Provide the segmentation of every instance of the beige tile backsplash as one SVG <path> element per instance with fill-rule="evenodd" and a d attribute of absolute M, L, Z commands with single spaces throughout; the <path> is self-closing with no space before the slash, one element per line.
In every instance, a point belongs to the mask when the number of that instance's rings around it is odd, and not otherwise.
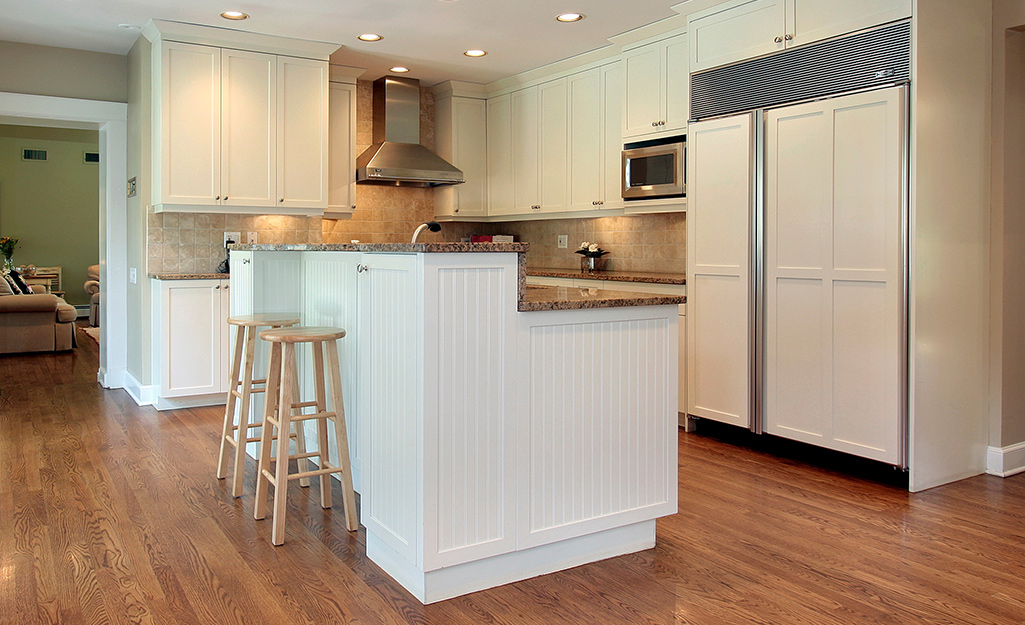
<path fill-rule="evenodd" d="M 407 242 L 416 226 L 434 217 L 433 190 L 429 189 L 358 185 L 356 199 L 357 209 L 352 218 L 342 220 L 270 215 L 229 215 L 213 213 L 150 213 L 148 217 L 148 271 L 152 273 L 168 272 L 197 273 L 213 272 L 224 258 L 223 235 L 224 231 L 239 231 L 244 242 L 250 232 L 256 232 L 258 243 L 347 243 L 354 239 L 369 243 Z M 527 259 L 530 266 L 573 269 L 579 267 L 579 255 L 572 252 L 583 241 L 596 242 L 611 253 L 607 256 L 610 269 L 683 273 L 685 269 L 686 215 L 677 213 L 668 214 L 487 224 L 469 223 L 445 223 L 440 233 L 423 233 L 421 241 L 458 241 L 473 234 L 512 234 L 532 245 Z M 357 155 L 372 143 L 372 82 L 358 81 L 357 86 Z M 434 149 L 433 117 L 434 104 L 432 91 L 421 88 L 421 144 Z M 569 235 L 569 249 L 557 249 L 556 242 L 559 234 Z"/>

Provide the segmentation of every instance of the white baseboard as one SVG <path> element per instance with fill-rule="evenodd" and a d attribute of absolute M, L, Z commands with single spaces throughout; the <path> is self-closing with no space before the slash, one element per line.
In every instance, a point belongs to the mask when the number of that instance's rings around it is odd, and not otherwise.
<path fill-rule="evenodd" d="M 106 370 L 101 368 L 97 372 L 97 380 L 100 385 L 107 389 L 117 389 L 125 387 L 128 374 L 126 370 L 122 369 L 114 370 Z"/>
<path fill-rule="evenodd" d="M 157 397 L 157 387 L 154 385 L 142 385 L 129 371 L 124 371 L 124 382 L 123 387 L 139 406 L 144 406 L 153 405 Z"/>
<path fill-rule="evenodd" d="M 990 446 L 987 451 L 987 474 L 1003 477 L 1009 477 L 1025 471 L 1025 442 L 1000 448 Z"/>

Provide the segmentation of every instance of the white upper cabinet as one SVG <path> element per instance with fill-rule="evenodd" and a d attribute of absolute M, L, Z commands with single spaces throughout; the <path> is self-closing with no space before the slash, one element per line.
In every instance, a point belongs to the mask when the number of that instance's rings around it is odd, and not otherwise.
<path fill-rule="evenodd" d="M 328 206 L 328 62 L 301 58 L 155 39 L 152 52 L 153 88 L 153 204 L 155 210 L 249 212 L 320 213 Z"/>
<path fill-rule="evenodd" d="M 540 146 L 540 201 L 541 211 L 554 212 L 567 210 L 568 201 L 568 131 L 569 133 L 567 79 L 563 78 L 540 85 L 538 91 L 540 110 L 540 121 L 537 138 Z"/>
<path fill-rule="evenodd" d="M 635 48 L 624 53 L 622 58 L 625 74 L 625 84 L 623 100 L 623 139 L 665 133 L 679 133 L 685 130 L 689 113 L 689 86 L 688 35 L 685 33 Z"/>
<path fill-rule="evenodd" d="M 329 168 L 328 209 L 325 213 L 325 217 L 337 217 L 352 213 L 356 208 L 355 170 L 356 146 L 356 85 L 350 84 L 331 82 L 329 86 Z"/>
<path fill-rule="evenodd" d="M 486 215 L 487 176 L 487 103 L 485 99 L 457 96 L 435 98 L 435 132 L 437 153 L 462 171 L 466 183 L 435 188 L 435 212 L 440 216 L 480 217 Z"/>
<path fill-rule="evenodd" d="M 690 71 L 695 72 L 836 36 L 911 16 L 911 0 L 731 0 L 703 11 L 690 15 L 688 19 L 688 31 L 690 35 Z"/>
<path fill-rule="evenodd" d="M 278 109 L 277 124 L 278 151 L 277 166 L 277 192 L 279 206 L 285 208 L 326 209 L 328 204 L 328 64 L 321 61 L 280 56 L 277 60 L 279 88 L 277 92 Z"/>
<path fill-rule="evenodd" d="M 487 100 L 487 141 L 487 181 L 488 213 L 495 215 L 514 214 L 512 131 L 511 93 Z"/>
<path fill-rule="evenodd" d="M 601 180 L 603 155 L 602 144 L 602 110 L 601 73 L 598 68 L 568 76 L 570 132 L 569 137 L 570 156 L 568 162 L 569 204 L 567 208 L 571 210 L 592 210 L 598 207 L 602 193 Z"/>
<path fill-rule="evenodd" d="M 221 132 L 221 52 L 218 48 L 173 42 L 165 43 L 154 58 L 157 91 L 154 95 L 154 168 L 153 203 L 208 206 L 220 201 Z"/>
<path fill-rule="evenodd" d="M 622 116 L 623 94 L 623 63 L 617 62 L 600 67 L 601 80 L 602 126 L 602 136 L 599 148 L 603 156 L 601 166 L 601 185 L 602 193 L 598 199 L 600 208 L 604 209 L 619 208 L 623 207 L 622 190 Z"/>
<path fill-rule="evenodd" d="M 276 140 L 275 125 L 277 102 L 277 68 L 275 55 L 226 49 L 221 51 L 221 165 L 220 203 L 232 206 L 273 206 L 276 201 L 274 197 Z"/>
<path fill-rule="evenodd" d="M 540 210 L 539 171 L 539 120 L 538 87 L 530 87 L 511 94 L 511 125 L 513 213 L 522 214 Z"/>

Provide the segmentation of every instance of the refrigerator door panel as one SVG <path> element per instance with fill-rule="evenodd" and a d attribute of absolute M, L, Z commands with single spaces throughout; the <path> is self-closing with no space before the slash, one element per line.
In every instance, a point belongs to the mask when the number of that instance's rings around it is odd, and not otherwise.
<path fill-rule="evenodd" d="M 755 182 L 754 113 L 690 124 L 688 132 L 687 166 L 688 170 L 687 279 L 689 300 L 687 317 L 688 353 L 687 411 L 690 415 L 744 427 L 752 427 L 754 330 L 752 278 L 753 243 L 752 228 Z"/>

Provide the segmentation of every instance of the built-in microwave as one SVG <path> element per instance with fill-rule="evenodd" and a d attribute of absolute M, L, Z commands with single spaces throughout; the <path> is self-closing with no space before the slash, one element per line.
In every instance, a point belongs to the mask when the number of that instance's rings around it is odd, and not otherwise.
<path fill-rule="evenodd" d="M 682 197 L 686 195 L 686 136 L 676 136 L 663 139 L 658 139 L 626 144 L 622 153 L 622 197 L 626 200 L 632 200 L 665 197 Z"/>

